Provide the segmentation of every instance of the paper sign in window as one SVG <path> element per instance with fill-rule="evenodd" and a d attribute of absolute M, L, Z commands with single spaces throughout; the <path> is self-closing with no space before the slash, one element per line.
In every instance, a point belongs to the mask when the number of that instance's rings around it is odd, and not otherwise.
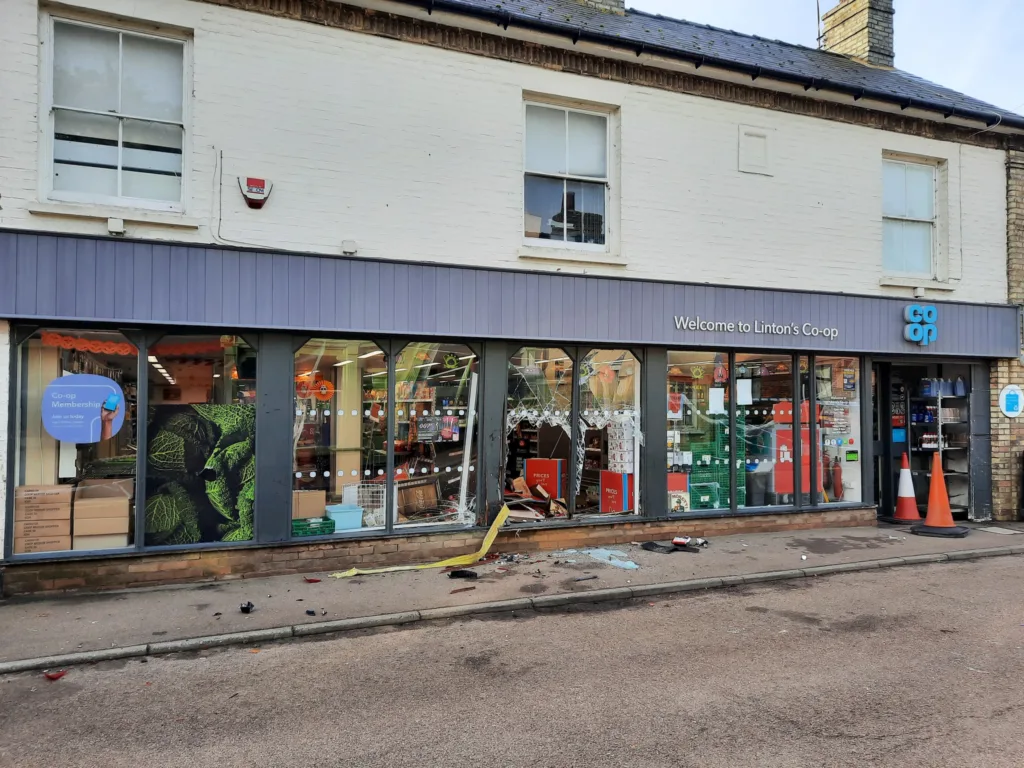
<path fill-rule="evenodd" d="M 708 414 L 722 414 L 726 413 L 725 406 L 725 388 L 709 388 L 709 401 Z"/>
<path fill-rule="evenodd" d="M 752 379 L 737 379 L 737 405 L 749 405 L 753 404 L 752 391 Z"/>

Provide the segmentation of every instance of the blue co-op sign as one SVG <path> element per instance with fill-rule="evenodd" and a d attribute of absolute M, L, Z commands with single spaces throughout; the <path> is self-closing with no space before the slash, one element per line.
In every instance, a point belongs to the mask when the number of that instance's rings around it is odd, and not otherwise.
<path fill-rule="evenodd" d="M 905 307 L 903 317 L 906 324 L 904 331 L 904 338 L 908 341 L 926 346 L 937 340 L 937 327 L 936 323 L 938 314 L 937 309 L 934 305 L 925 305 L 913 304 Z"/>

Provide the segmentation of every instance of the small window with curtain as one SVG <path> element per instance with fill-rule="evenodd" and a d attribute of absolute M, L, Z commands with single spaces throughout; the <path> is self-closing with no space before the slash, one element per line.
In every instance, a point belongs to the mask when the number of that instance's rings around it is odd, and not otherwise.
<path fill-rule="evenodd" d="M 524 238 L 532 244 L 604 250 L 607 230 L 608 156 L 608 115 L 542 104 L 526 104 L 526 123 L 524 186 Z"/>
<path fill-rule="evenodd" d="M 185 41 L 136 33 L 105 27 L 54 19 L 52 30 L 52 69 L 50 127 L 52 134 L 52 156 L 51 199 L 78 202 L 104 202 L 173 210 L 180 209 L 182 202 L 185 84 Z"/>
<path fill-rule="evenodd" d="M 885 272 L 890 274 L 921 275 L 933 276 L 934 271 L 935 225 L 936 169 L 934 165 L 886 159 L 883 163 L 883 264 Z"/>

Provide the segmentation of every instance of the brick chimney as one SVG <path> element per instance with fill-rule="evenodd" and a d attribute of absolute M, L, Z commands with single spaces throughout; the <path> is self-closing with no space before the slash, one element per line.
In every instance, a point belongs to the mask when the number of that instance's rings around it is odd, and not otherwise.
<path fill-rule="evenodd" d="M 590 8 L 610 13 L 621 15 L 625 15 L 625 0 L 576 0 L 581 4 Z"/>
<path fill-rule="evenodd" d="M 894 63 L 893 32 L 894 0 L 840 0 L 839 4 L 822 16 L 823 29 L 818 47 L 878 66 L 892 67 Z"/>

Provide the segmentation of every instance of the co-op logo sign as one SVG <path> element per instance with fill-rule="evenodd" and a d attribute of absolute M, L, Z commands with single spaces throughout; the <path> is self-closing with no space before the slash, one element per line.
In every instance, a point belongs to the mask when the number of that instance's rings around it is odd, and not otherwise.
<path fill-rule="evenodd" d="M 906 325 L 904 331 L 904 338 L 908 341 L 926 346 L 937 340 L 937 308 L 932 305 L 922 305 L 914 304 L 905 307 L 903 315 Z"/>

